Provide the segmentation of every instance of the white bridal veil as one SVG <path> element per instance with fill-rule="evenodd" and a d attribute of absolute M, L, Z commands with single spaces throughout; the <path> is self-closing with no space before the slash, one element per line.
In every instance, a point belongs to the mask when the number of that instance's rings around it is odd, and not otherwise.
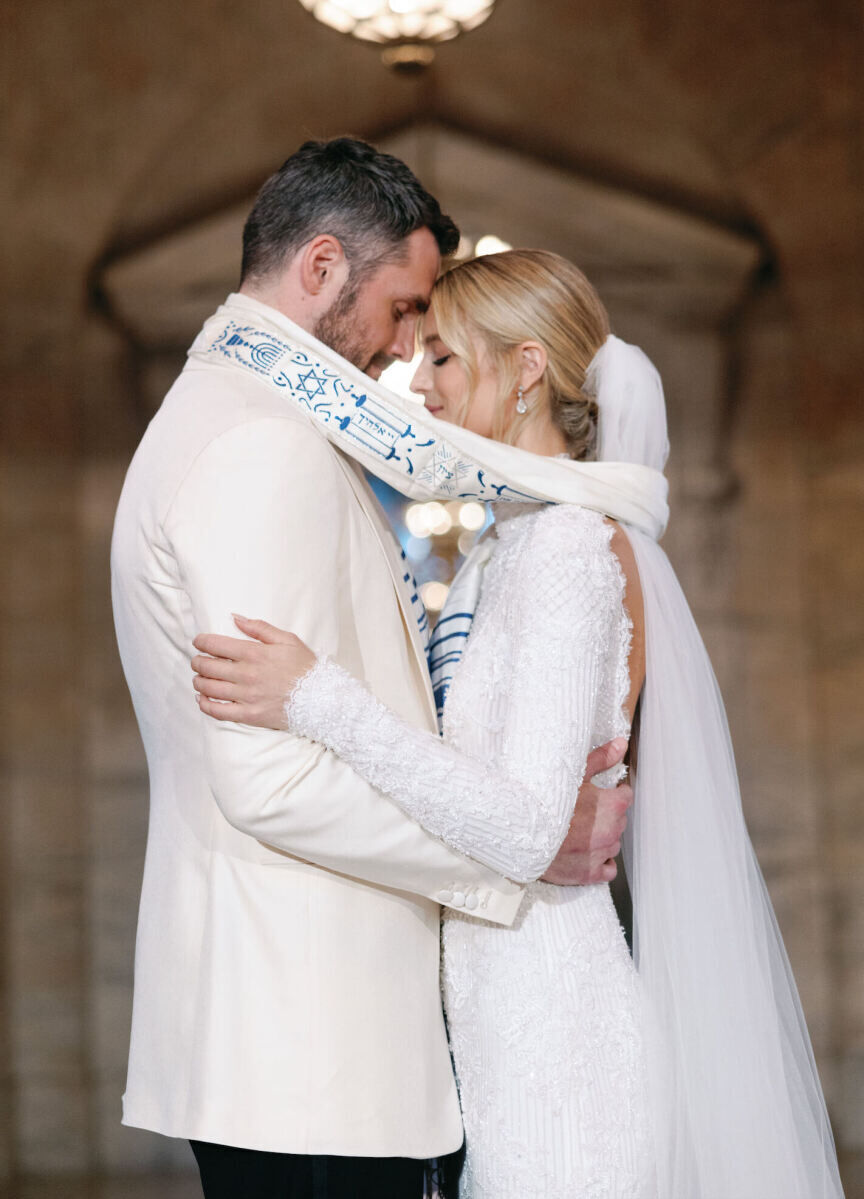
<path fill-rule="evenodd" d="M 634 951 L 648 1010 L 649 1071 L 658 1150 L 659 1199 L 832 1199 L 842 1195 L 832 1135 L 795 984 L 743 817 L 734 757 L 722 699 L 704 645 L 665 551 L 650 537 L 629 527 L 644 595 L 647 672 L 640 705 L 634 805 L 624 855 L 634 906 Z M 641 350 L 611 336 L 593 361 L 587 384 L 599 403 L 598 459 L 663 469 L 668 452 L 665 406 L 659 374 Z"/>

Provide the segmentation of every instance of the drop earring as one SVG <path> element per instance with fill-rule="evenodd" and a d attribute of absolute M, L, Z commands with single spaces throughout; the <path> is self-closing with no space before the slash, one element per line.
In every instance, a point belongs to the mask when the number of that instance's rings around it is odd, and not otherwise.
<path fill-rule="evenodd" d="M 521 415 L 526 413 L 528 409 L 528 405 L 524 397 L 524 388 L 520 385 L 517 390 L 517 395 L 516 412 Z"/>

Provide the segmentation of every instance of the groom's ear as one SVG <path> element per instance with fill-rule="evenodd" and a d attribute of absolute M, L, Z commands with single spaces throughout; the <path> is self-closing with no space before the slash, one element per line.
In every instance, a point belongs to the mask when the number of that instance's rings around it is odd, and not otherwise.
<path fill-rule="evenodd" d="M 310 296 L 323 297 L 329 294 L 334 299 L 341 290 L 348 277 L 349 267 L 343 248 L 339 240 L 331 235 L 323 234 L 315 237 L 299 251 L 300 280 L 304 291 Z"/>

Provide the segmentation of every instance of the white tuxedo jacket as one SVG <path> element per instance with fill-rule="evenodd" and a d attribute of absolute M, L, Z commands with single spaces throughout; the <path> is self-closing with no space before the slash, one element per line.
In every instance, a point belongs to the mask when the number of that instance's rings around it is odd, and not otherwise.
<path fill-rule="evenodd" d="M 328 444 L 321 432 L 260 380 L 215 362 L 189 362 L 147 430 L 129 470 L 119 505 L 112 548 L 113 597 L 119 647 L 147 754 L 151 788 L 150 820 L 136 950 L 134 1007 L 124 1122 L 168 1135 L 273 1151 L 346 1155 L 427 1157 L 457 1149 L 463 1135 L 439 999 L 439 902 L 462 905 L 487 919 L 508 925 L 519 907 L 521 888 L 442 845 L 322 747 L 287 735 L 211 720 L 198 711 L 191 683 L 192 638 L 200 630 L 234 633 L 233 611 L 288 627 L 356 675 L 403 718 L 433 731 L 434 703 L 394 540 L 356 466 Z"/>

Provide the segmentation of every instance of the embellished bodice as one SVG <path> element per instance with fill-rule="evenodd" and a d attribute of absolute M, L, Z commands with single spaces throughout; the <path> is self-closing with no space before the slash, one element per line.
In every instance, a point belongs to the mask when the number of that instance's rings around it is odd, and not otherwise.
<path fill-rule="evenodd" d="M 616 736 L 629 734 L 629 722 L 623 706 L 628 695 L 631 624 L 624 605 L 624 578 L 610 546 L 613 527 L 597 513 L 581 508 L 537 504 L 495 503 L 496 540 L 484 573 L 480 597 L 464 657 L 454 676 L 444 714 L 444 739 L 472 756 L 480 755 L 505 767 L 512 775 L 533 781 L 546 776 L 551 786 L 566 789 L 582 778 L 586 751 Z M 531 695 L 531 702 L 522 702 L 518 724 L 508 713 L 514 692 Z M 624 772 L 618 769 L 599 781 L 614 782 Z"/>

